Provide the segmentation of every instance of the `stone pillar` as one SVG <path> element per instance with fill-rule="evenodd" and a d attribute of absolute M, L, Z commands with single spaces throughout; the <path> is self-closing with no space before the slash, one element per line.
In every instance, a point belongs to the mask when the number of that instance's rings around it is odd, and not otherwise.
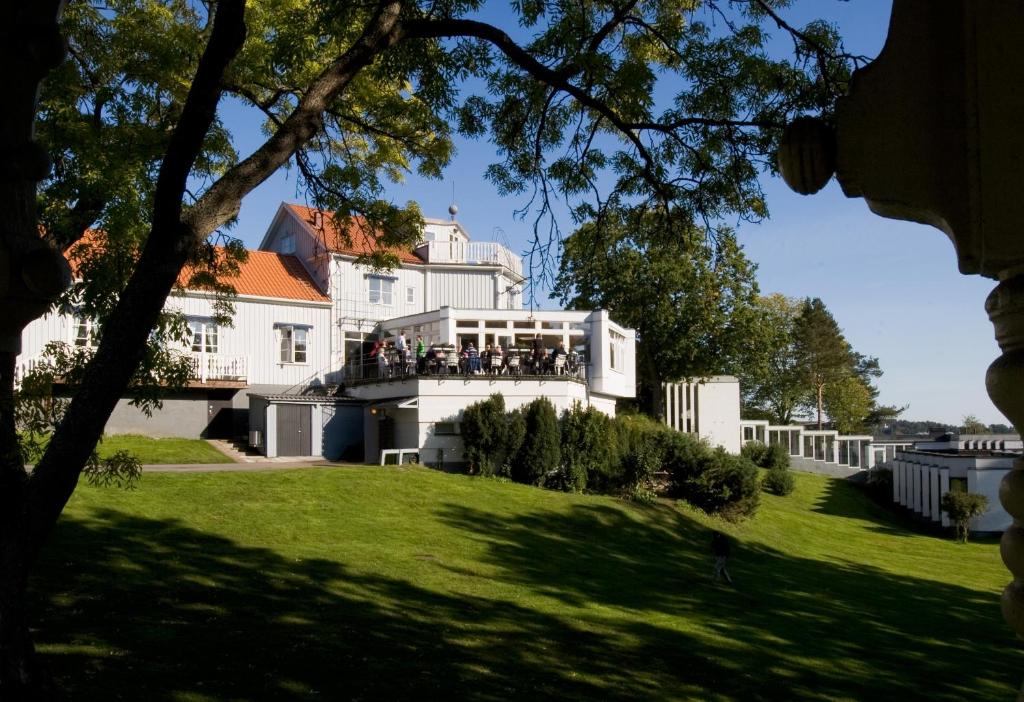
<path fill-rule="evenodd" d="M 1019 431 L 1024 427 L 1024 274 L 1001 281 L 986 300 L 986 310 L 994 326 L 996 339 L 1003 354 L 992 363 L 985 378 L 990 399 Z M 1019 458 L 1014 461 L 1013 468 L 1004 478 L 1000 486 L 1000 502 L 1013 519 L 1013 523 L 1004 533 L 1001 540 L 1001 557 L 1014 578 L 1002 592 L 1002 614 L 1019 635 L 1024 635 L 1024 460 Z"/>

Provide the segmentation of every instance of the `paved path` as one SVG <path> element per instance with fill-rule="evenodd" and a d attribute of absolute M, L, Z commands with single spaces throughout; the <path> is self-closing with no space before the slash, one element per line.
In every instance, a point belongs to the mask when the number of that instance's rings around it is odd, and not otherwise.
<path fill-rule="evenodd" d="M 342 466 L 350 466 L 355 464 L 335 463 L 319 459 L 307 460 L 284 460 L 271 459 L 262 461 L 251 461 L 244 463 L 185 464 L 151 464 L 142 466 L 143 472 L 251 472 L 317 467 Z"/>

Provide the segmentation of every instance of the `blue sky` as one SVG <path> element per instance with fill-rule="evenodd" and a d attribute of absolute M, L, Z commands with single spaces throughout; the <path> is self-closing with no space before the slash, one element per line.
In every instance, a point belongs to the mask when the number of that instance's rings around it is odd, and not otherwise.
<path fill-rule="evenodd" d="M 910 405 L 903 417 L 957 423 L 965 414 L 974 414 L 985 422 L 1007 422 L 987 397 L 984 387 L 985 368 L 1000 354 L 982 305 L 995 281 L 958 274 L 953 246 L 942 232 L 923 225 L 887 220 L 872 214 L 862 200 L 847 199 L 834 181 L 821 193 L 807 198 L 790 192 L 781 181 L 765 175 L 763 182 L 772 217 L 759 225 L 742 225 L 737 230 L 750 258 L 758 264 L 758 279 L 763 293 L 779 292 L 791 297 L 817 296 L 825 301 L 856 350 L 879 358 L 884 374 L 878 383 L 883 404 Z M 395 202 L 418 201 L 427 217 L 446 217 L 454 183 L 460 221 L 476 240 L 494 240 L 498 228 L 514 250 L 524 250 L 530 235 L 530 224 L 516 219 L 513 212 L 525 203 L 525 197 L 501 198 L 483 177 L 485 167 L 495 160 L 493 147 L 485 141 L 457 141 L 458 152 L 442 182 L 411 177 L 388 194 Z M 892 0 L 798 0 L 783 14 L 797 26 L 817 16 L 837 22 L 850 51 L 875 57 L 884 42 Z M 281 200 L 301 200 L 292 174 L 281 171 L 244 200 L 235 234 L 252 247 L 257 246 Z M 255 147 L 258 135 L 255 123 L 230 110 L 228 119 L 242 149 Z M 562 228 L 571 232 L 571 222 L 564 218 Z"/>

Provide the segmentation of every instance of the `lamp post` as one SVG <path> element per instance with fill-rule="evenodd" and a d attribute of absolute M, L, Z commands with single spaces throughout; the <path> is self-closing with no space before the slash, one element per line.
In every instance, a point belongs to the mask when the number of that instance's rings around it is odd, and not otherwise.
<path fill-rule="evenodd" d="M 1016 0 L 894 0 L 887 41 L 877 59 L 854 73 L 848 95 L 838 101 L 834 128 L 801 118 L 788 127 L 780 152 L 780 167 L 788 184 L 799 192 L 810 193 L 823 186 L 833 168 L 846 196 L 864 198 L 872 211 L 884 217 L 914 221 L 937 227 L 953 241 L 962 274 L 978 274 L 1000 281 L 985 303 L 1003 354 L 989 367 L 986 383 L 992 401 L 1020 431 L 1024 426 L 1024 238 L 1021 234 L 1021 185 L 1024 181 L 1024 133 L 1019 116 L 1024 113 L 1024 54 L 1019 50 L 1024 30 L 1024 4 Z M 1018 459 L 1000 487 L 1000 500 L 1014 521 L 1001 540 L 1002 559 L 1014 577 L 1002 595 L 1002 614 L 1019 635 L 1024 635 L 1024 460 Z"/>

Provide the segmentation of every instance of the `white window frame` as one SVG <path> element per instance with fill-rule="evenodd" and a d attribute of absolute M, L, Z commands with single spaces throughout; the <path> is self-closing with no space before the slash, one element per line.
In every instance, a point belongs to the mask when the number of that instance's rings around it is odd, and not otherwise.
<path fill-rule="evenodd" d="M 73 325 L 71 331 L 71 345 L 82 348 L 95 349 L 98 345 L 98 341 L 96 337 L 98 330 L 98 326 L 96 322 L 90 318 L 76 315 L 73 320 Z"/>
<path fill-rule="evenodd" d="M 623 372 L 625 365 L 625 337 L 617 332 L 610 331 L 609 354 L 610 354 L 609 365 L 610 369 L 620 372 Z"/>
<path fill-rule="evenodd" d="M 368 294 L 367 300 L 371 304 L 377 304 L 385 306 L 393 306 L 395 278 L 383 276 L 371 275 L 367 276 L 368 284 L 367 288 Z"/>
<path fill-rule="evenodd" d="M 200 353 L 215 354 L 219 353 L 219 329 L 216 323 L 208 320 L 198 319 L 189 319 L 188 324 L 191 331 L 192 338 L 190 348 L 193 353 Z"/>
<path fill-rule="evenodd" d="M 277 327 L 278 349 L 278 363 L 282 365 L 309 365 L 309 339 L 311 328 L 297 325 L 281 325 Z"/>
<path fill-rule="evenodd" d="M 406 286 L 406 303 L 411 304 L 415 303 L 415 288 L 412 286 Z"/>

